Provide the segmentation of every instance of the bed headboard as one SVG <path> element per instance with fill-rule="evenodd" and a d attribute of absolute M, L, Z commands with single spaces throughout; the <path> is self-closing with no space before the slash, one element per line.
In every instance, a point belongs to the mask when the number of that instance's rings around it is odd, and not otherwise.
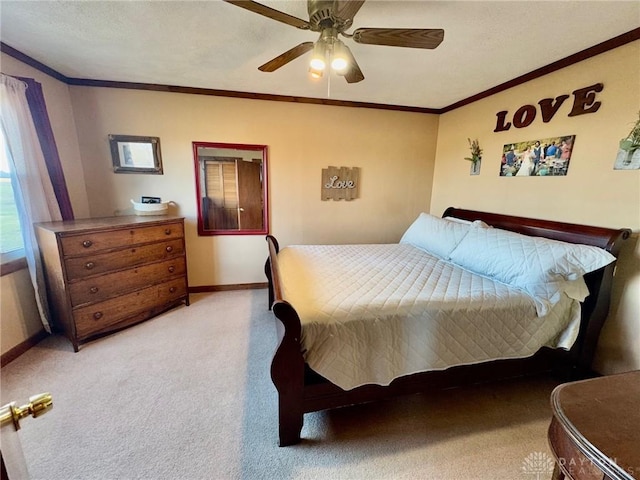
<path fill-rule="evenodd" d="M 526 235 L 544 237 L 571 243 L 577 243 L 596 246 L 604 249 L 617 257 L 624 241 L 630 237 L 631 229 L 613 229 L 506 215 L 448 207 L 442 217 L 454 217 L 470 221 L 481 220 L 494 227 L 512 231 Z M 582 319 L 579 337 L 571 351 L 575 363 L 581 368 L 590 369 L 600 332 L 609 312 L 612 285 L 616 262 L 584 276 L 590 293 L 582 304 Z"/>
<path fill-rule="evenodd" d="M 544 220 L 491 213 L 448 207 L 443 214 L 443 218 L 449 216 L 471 221 L 480 220 L 494 227 L 512 231 L 526 235 L 544 237 L 571 243 L 577 243 L 596 246 L 604 249 L 617 256 L 623 241 L 631 235 L 631 229 L 614 229 Z"/>

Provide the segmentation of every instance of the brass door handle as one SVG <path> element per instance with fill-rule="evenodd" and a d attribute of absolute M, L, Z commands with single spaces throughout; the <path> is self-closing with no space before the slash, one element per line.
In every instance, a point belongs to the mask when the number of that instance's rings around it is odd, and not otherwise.
<path fill-rule="evenodd" d="M 15 402 L 12 402 L 0 408 L 0 426 L 3 427 L 12 423 L 16 431 L 20 429 L 20 420 L 25 417 L 30 415 L 34 418 L 36 418 L 51 410 L 53 406 L 52 397 L 51 393 L 43 393 L 29 397 L 29 403 L 20 407 L 17 407 Z"/>

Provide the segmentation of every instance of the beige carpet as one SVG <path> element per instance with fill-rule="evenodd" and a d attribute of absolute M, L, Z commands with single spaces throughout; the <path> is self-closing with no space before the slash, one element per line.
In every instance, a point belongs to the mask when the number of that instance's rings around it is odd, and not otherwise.
<path fill-rule="evenodd" d="M 73 353 L 70 342 L 60 336 L 47 339 L 2 369 L 2 404 L 15 400 L 22 404 L 32 394 L 50 390 L 55 409 L 38 419 L 25 419 L 20 435 L 32 478 L 51 480 L 90 479 L 300 479 L 550 479 L 550 471 L 539 471 L 540 460 L 550 457 L 545 433 L 550 419 L 549 394 L 556 384 L 552 379 L 533 379 L 405 397 L 373 404 L 305 415 L 302 443 L 294 447 L 277 448 L 276 393 L 269 376 L 270 359 L 275 347 L 274 317 L 267 309 L 266 289 L 193 295 L 191 307 L 181 306 L 154 319 L 82 346 L 79 353 Z"/>

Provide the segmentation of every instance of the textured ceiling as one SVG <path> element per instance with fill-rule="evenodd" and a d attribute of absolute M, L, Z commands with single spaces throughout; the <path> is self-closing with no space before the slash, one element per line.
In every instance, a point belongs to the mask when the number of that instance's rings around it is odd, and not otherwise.
<path fill-rule="evenodd" d="M 148 83 L 235 91 L 431 108 L 441 108 L 607 40 L 640 27 L 640 1 L 471 1 L 367 1 L 355 17 L 352 30 L 359 27 L 445 28 L 445 40 L 436 50 L 428 50 L 358 44 L 345 38 L 365 76 L 365 81 L 348 85 L 342 77 L 334 76 L 314 82 L 307 73 L 308 53 L 272 73 L 259 72 L 257 67 L 301 42 L 317 40 L 317 33 L 300 30 L 220 1 L 2 1 L 0 5 L 0 40 L 10 46 L 70 78 Z M 305 1 L 262 1 L 267 5 L 300 18 L 308 19 Z"/>

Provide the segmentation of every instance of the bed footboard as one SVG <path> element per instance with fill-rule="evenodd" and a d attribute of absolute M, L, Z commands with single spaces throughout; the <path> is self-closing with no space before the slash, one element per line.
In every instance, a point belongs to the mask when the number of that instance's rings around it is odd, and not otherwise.
<path fill-rule="evenodd" d="M 279 344 L 273 358 L 271 366 L 271 378 L 278 392 L 279 428 L 279 446 L 288 446 L 299 442 L 303 424 L 304 382 L 304 361 L 301 351 L 301 325 L 299 317 L 294 308 L 282 298 L 279 270 L 277 255 L 279 248 L 278 241 L 270 235 L 266 237 L 269 247 L 269 256 L 265 268 L 269 282 L 269 305 L 277 319 L 277 335 Z"/>

